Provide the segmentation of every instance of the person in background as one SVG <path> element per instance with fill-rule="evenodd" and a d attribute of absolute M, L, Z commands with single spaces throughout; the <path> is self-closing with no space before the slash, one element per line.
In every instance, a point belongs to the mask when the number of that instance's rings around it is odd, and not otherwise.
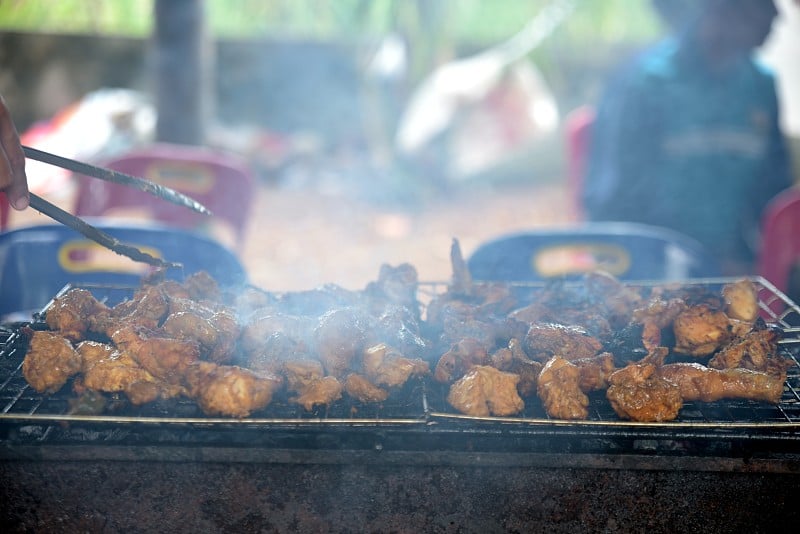
<path fill-rule="evenodd" d="M 1 94 L 0 97 L 0 191 L 6 194 L 10 205 L 18 210 L 23 210 L 29 206 L 29 194 L 25 169 L 25 157 L 17 130 L 9 110 Z"/>
<path fill-rule="evenodd" d="M 719 258 L 725 275 L 751 273 L 758 244 L 759 223 L 764 206 L 774 195 L 792 184 L 788 154 L 780 128 L 777 97 L 773 76 L 753 58 L 755 50 L 765 41 L 777 12 L 772 0 L 698 0 L 685 18 L 673 18 L 674 36 L 644 52 L 611 81 L 600 105 L 592 131 L 592 144 L 585 181 L 583 202 L 590 221 L 630 221 L 671 228 L 697 239 Z"/>

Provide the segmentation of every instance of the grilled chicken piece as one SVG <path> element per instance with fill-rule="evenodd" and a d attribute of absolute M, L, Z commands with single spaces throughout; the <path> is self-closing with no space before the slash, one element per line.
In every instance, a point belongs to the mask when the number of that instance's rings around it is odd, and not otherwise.
<path fill-rule="evenodd" d="M 260 312 L 255 312 L 250 320 L 242 329 L 239 339 L 239 344 L 246 357 L 258 355 L 268 350 L 269 338 L 275 334 L 280 334 L 299 343 L 304 342 L 307 337 L 304 332 L 311 330 L 313 324 L 309 319 L 290 314 L 281 313 L 272 309 L 267 309 Z"/>
<path fill-rule="evenodd" d="M 341 398 L 343 389 L 341 382 L 333 376 L 327 376 L 313 381 L 304 388 L 297 397 L 292 398 L 289 400 L 304 407 L 306 411 L 312 411 L 315 406 L 328 406 Z"/>
<path fill-rule="evenodd" d="M 759 311 L 758 298 L 758 292 L 757 288 L 753 282 L 747 279 L 743 279 L 734 283 L 727 284 L 722 288 L 722 293 L 725 303 L 725 312 L 731 318 L 751 323 L 755 321 L 758 316 Z"/>
<path fill-rule="evenodd" d="M 489 357 L 488 353 L 484 344 L 476 339 L 472 338 L 465 338 L 452 345 L 449 350 L 440 357 L 434 371 L 434 377 L 436 381 L 443 383 L 451 382 L 460 378 L 473 367 L 477 365 L 484 365 L 488 363 Z"/>
<path fill-rule="evenodd" d="M 368 326 L 364 316 L 360 311 L 354 308 L 339 308 L 322 315 L 314 332 L 315 344 L 319 357 L 327 373 L 335 377 L 344 377 L 348 371 L 353 369 L 353 362 L 364 348 Z"/>
<path fill-rule="evenodd" d="M 117 392 L 123 392 L 133 405 L 139 405 L 159 399 L 166 399 L 185 394 L 185 389 L 181 386 L 175 385 L 171 386 L 162 381 L 157 379 L 143 368 L 128 354 L 110 345 L 93 341 L 82 341 L 76 348 L 82 359 L 82 373 L 79 387 L 96 391 L 112 393 Z"/>
<path fill-rule="evenodd" d="M 609 378 L 610 385 L 606 392 L 606 396 L 614 410 L 620 418 L 636 421 L 653 421 L 657 422 L 674 420 L 683 406 L 683 399 L 680 388 L 674 383 L 656 374 L 657 367 L 652 364 L 631 364 L 613 373 Z"/>
<path fill-rule="evenodd" d="M 24 327 L 22 331 L 26 336 L 30 338 L 28 350 L 22 364 L 22 372 L 28 383 L 39 393 L 54 393 L 63 387 L 68 379 L 81 371 L 81 356 L 73 347 L 69 340 L 59 333 L 44 331 L 37 331 Z"/>
<path fill-rule="evenodd" d="M 602 343 L 596 338 L 591 336 L 581 327 L 550 323 L 539 323 L 530 325 L 524 340 L 524 348 L 531 358 L 542 362 L 550 360 L 554 356 L 559 356 L 567 360 L 571 360 L 594 357 L 602 350 Z"/>
<path fill-rule="evenodd" d="M 593 336 L 605 338 L 612 334 L 613 330 L 607 316 L 603 315 L 601 307 L 595 306 L 581 306 L 577 308 L 556 308 L 551 304 L 538 301 L 529 305 L 511 312 L 508 317 L 525 323 L 529 325 L 536 323 L 544 324 L 551 323 L 580 328 Z"/>
<path fill-rule="evenodd" d="M 628 287 L 611 274 L 603 271 L 596 271 L 585 274 L 584 281 L 589 302 L 601 305 L 612 329 L 618 329 L 629 323 L 634 309 L 641 306 L 643 299 L 638 290 Z"/>
<path fill-rule="evenodd" d="M 784 358 L 778 356 L 778 340 L 781 333 L 775 328 L 760 328 L 752 330 L 743 336 L 734 339 L 719 350 L 709 361 L 708 366 L 717 369 L 743 368 L 757 371 L 766 372 L 770 369 L 772 360 L 781 359 L 778 365 L 782 366 Z"/>
<path fill-rule="evenodd" d="M 665 300 L 659 297 L 654 297 L 648 301 L 645 305 L 635 310 L 632 315 L 632 321 L 643 326 L 642 331 L 642 343 L 645 349 L 649 352 L 662 345 L 662 330 L 672 326 L 676 318 L 689 307 L 683 300 L 676 298 Z"/>
<path fill-rule="evenodd" d="M 182 284 L 188 293 L 191 299 L 197 301 L 214 301 L 219 302 L 222 297 L 222 292 L 217 281 L 206 271 L 199 271 L 186 277 Z"/>
<path fill-rule="evenodd" d="M 92 332 L 100 333 L 110 338 L 118 328 L 137 326 L 153 330 L 159 327 L 162 321 L 169 311 L 169 302 L 168 297 L 164 292 L 161 285 L 152 285 L 143 287 L 135 292 L 132 299 L 121 302 L 104 313 L 97 313 L 87 318 Z"/>
<path fill-rule="evenodd" d="M 402 307 L 412 312 L 413 318 L 418 321 L 420 317 L 419 303 L 417 299 L 417 291 L 419 282 L 416 268 L 412 264 L 405 263 L 395 267 L 385 264 L 381 265 L 377 280 L 368 284 L 364 293 L 372 300 L 391 303 Z"/>
<path fill-rule="evenodd" d="M 362 359 L 362 368 L 365 374 L 374 384 L 390 387 L 402 386 L 412 377 L 420 377 L 430 374 L 430 368 L 428 363 L 418 358 L 412 359 L 404 357 L 400 352 L 382 343 L 371 347 L 364 351 Z"/>
<path fill-rule="evenodd" d="M 375 403 L 385 401 L 389 395 L 388 391 L 375 385 L 367 378 L 359 374 L 351 373 L 346 379 L 344 385 L 345 391 L 352 397 L 362 403 Z"/>
<path fill-rule="evenodd" d="M 201 353 L 205 359 L 218 363 L 228 363 L 232 359 L 239 332 L 239 327 L 234 316 L 230 312 L 224 311 L 213 312 L 209 317 L 204 317 L 200 314 L 189 311 L 181 311 L 168 315 L 160 330 L 170 337 L 183 340 L 194 340 L 200 345 Z"/>
<path fill-rule="evenodd" d="M 145 369 L 157 378 L 161 379 L 172 385 L 180 384 L 189 365 L 198 360 L 200 353 L 199 344 L 195 341 L 181 340 L 164 337 L 158 333 L 141 327 L 131 326 L 126 326 L 117 330 L 112 336 L 112 340 L 118 348 L 125 351 Z"/>
<path fill-rule="evenodd" d="M 509 416 L 521 412 L 525 406 L 517 391 L 519 376 L 515 374 L 500 371 L 490 366 L 480 365 L 472 367 L 464 376 L 451 385 L 447 399 L 448 403 L 454 408 L 464 414 L 475 416 Z"/>
<path fill-rule="evenodd" d="M 561 356 L 553 356 L 544 366 L 538 379 L 537 388 L 538 395 L 548 415 L 553 418 L 575 420 L 588 418 L 588 411 L 589 399 L 580 387 L 581 379 L 581 372 L 579 367 Z"/>
<path fill-rule="evenodd" d="M 257 372 L 266 372 L 272 374 L 282 374 L 284 365 L 293 362 L 301 362 L 307 359 L 311 359 L 308 348 L 304 343 L 300 342 L 281 332 L 275 332 L 267 337 L 264 341 L 260 351 L 249 354 L 245 359 L 245 366 Z M 324 373 L 320 362 L 315 362 L 320 368 L 320 377 Z"/>
<path fill-rule="evenodd" d="M 47 324 L 50 329 L 58 332 L 64 337 L 73 342 L 77 342 L 85 338 L 87 332 L 90 328 L 89 319 L 96 314 L 107 314 L 109 310 L 106 305 L 100 302 L 87 290 L 79 288 L 74 288 L 69 290 L 61 296 L 55 298 L 53 304 L 47 311 L 45 319 Z"/>
<path fill-rule="evenodd" d="M 296 359 L 283 362 L 283 374 L 286 378 L 287 391 L 300 393 L 316 381 L 321 379 L 325 376 L 322 364 L 318 360 L 302 359 Z"/>
<path fill-rule="evenodd" d="M 263 374 L 259 374 L 247 369 L 236 366 L 220 365 L 204 361 L 198 361 L 188 366 L 185 373 L 185 381 L 190 396 L 193 397 L 206 415 L 219 415 L 243 418 L 265 407 L 271 402 L 273 395 L 282 385 L 282 381 L 279 377 Z"/>
<path fill-rule="evenodd" d="M 491 365 L 501 371 L 517 374 L 520 378 L 517 388 L 520 395 L 524 398 L 531 396 L 535 394 L 539 375 L 543 366 L 540 362 L 530 360 L 522 348 L 520 341 L 516 338 L 512 338 L 509 342 L 508 347 L 497 350 L 491 357 Z"/>
<path fill-rule="evenodd" d="M 731 321 L 725 313 L 706 304 L 700 304 L 686 309 L 675 318 L 673 325 L 676 343 L 674 348 L 675 352 L 692 356 L 701 357 L 710 355 L 733 337 Z"/>
<path fill-rule="evenodd" d="M 368 334 L 368 345 L 384 342 L 391 345 L 410 357 L 419 357 L 425 355 L 429 349 L 431 343 L 422 336 L 420 322 L 418 318 L 419 313 L 418 309 L 414 310 L 408 307 L 394 304 L 388 304 L 375 314 L 375 326 Z"/>
<path fill-rule="evenodd" d="M 615 366 L 614 355 L 608 352 L 605 352 L 593 357 L 574 360 L 570 362 L 577 366 L 580 372 L 579 386 L 582 391 L 586 392 L 605 389 L 608 387 L 608 380 L 611 374 L 617 370 Z"/>
<path fill-rule="evenodd" d="M 657 370 L 659 376 L 677 385 L 684 400 L 711 402 L 723 399 L 747 399 L 775 404 L 779 403 L 783 392 L 786 378 L 786 372 L 771 374 L 739 368 L 735 369 L 713 369 L 697 363 L 675 363 L 662 366 Z"/>
<path fill-rule="evenodd" d="M 297 393 L 298 396 L 291 398 L 290 401 L 301 405 L 308 411 L 312 411 L 315 405 L 322 405 L 327 406 L 340 399 L 344 387 L 335 377 L 326 376 L 322 363 L 316 360 L 303 359 L 286 361 L 283 365 L 283 373 L 286 378 L 287 390 Z"/>

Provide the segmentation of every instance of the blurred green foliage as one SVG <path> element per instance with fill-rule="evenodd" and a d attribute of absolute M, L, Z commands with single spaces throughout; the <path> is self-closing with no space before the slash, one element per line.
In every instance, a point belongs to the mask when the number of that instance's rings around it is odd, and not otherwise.
<path fill-rule="evenodd" d="M 223 37 L 282 37 L 331 40 L 377 37 L 391 30 L 401 29 L 478 46 L 492 44 L 516 32 L 550 0 L 206 0 L 207 21 L 213 35 Z M 0 29 L 27 31 L 111 34 L 146 37 L 152 29 L 153 0 L 0 0 Z M 558 31 L 558 40 L 581 43 L 588 47 L 606 43 L 648 41 L 660 31 L 659 22 L 652 12 L 649 0 L 577 0 L 577 7 L 571 17 Z"/>

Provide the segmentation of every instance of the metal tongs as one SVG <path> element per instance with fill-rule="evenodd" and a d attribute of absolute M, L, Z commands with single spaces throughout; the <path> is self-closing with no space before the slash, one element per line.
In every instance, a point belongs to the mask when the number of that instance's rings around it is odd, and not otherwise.
<path fill-rule="evenodd" d="M 168 187 L 116 171 L 69 159 L 23 145 L 23 151 L 28 158 L 95 178 L 136 188 L 162 199 L 209 216 L 211 211 L 195 200 Z M 30 206 L 60 223 L 72 228 L 91 240 L 117 253 L 133 260 L 159 267 L 182 267 L 179 263 L 167 262 L 144 252 L 133 246 L 127 245 L 89 224 L 80 218 L 65 211 L 37 195 L 30 193 Z"/>

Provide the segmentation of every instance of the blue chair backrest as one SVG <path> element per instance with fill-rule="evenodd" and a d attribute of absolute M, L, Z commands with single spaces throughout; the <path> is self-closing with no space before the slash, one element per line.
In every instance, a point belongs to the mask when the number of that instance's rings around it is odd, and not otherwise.
<path fill-rule="evenodd" d="M 558 277 L 575 278 L 594 270 L 604 270 L 623 280 L 678 280 L 721 276 L 718 261 L 693 239 L 668 229 L 633 223 L 589 223 L 575 227 L 539 230 L 502 236 L 480 245 L 467 259 L 467 264 L 473 278 L 480 280 L 519 281 L 540 281 Z"/>
<path fill-rule="evenodd" d="M 146 264 L 135 262 L 101 247 L 73 230 L 61 225 L 53 224 L 20 228 L 0 234 L 0 316 L 41 310 L 66 284 L 109 284 L 139 286 L 143 277 L 154 269 Z M 201 270 L 208 272 L 222 286 L 235 286 L 247 283 L 247 273 L 235 254 L 217 241 L 192 231 L 166 227 L 112 222 L 99 219 L 85 219 L 91 224 L 122 242 L 169 261 L 182 264 L 183 268 L 170 268 L 166 277 L 178 280 Z"/>

